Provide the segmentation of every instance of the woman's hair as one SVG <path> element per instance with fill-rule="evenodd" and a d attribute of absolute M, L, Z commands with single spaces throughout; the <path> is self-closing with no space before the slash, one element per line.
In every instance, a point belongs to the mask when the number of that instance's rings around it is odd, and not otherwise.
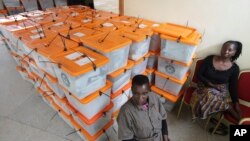
<path fill-rule="evenodd" d="M 242 51 L 242 43 L 238 41 L 233 41 L 231 40 L 226 42 L 222 45 L 225 46 L 227 44 L 234 44 L 235 46 L 236 51 L 235 55 L 231 58 L 233 62 L 234 61 L 237 60 L 240 55 L 241 55 Z"/>
<path fill-rule="evenodd" d="M 149 85 L 149 80 L 147 76 L 143 75 L 137 75 L 133 77 L 132 82 L 132 86 L 136 86 L 134 85 L 138 86 L 141 86 L 145 84 Z"/>

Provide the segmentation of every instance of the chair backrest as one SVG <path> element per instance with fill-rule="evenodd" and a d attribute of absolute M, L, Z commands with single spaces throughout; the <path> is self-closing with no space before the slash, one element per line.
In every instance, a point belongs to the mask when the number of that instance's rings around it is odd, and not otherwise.
<path fill-rule="evenodd" d="M 54 0 L 55 4 L 56 7 L 65 6 L 67 6 L 67 0 Z"/>
<path fill-rule="evenodd" d="M 245 70 L 247 71 L 241 71 L 239 76 L 238 83 L 238 94 L 239 98 L 245 101 L 250 102 L 250 84 L 249 86 L 250 82 L 250 70 Z"/>
<path fill-rule="evenodd" d="M 42 9 L 42 10 L 46 10 L 46 9 L 54 7 L 54 1 L 52 0 L 38 0 L 40 5 Z"/>
<path fill-rule="evenodd" d="M 195 62 L 194 70 L 192 74 L 191 79 L 192 83 L 198 83 L 198 79 L 197 76 L 199 69 L 202 64 L 204 60 L 203 58 L 201 59 L 197 59 Z"/>
<path fill-rule="evenodd" d="M 21 6 L 20 1 L 18 0 L 3 0 L 4 5 L 7 7 L 17 7 Z"/>
<path fill-rule="evenodd" d="M 3 0 L 3 3 L 5 7 L 8 12 L 9 15 L 17 14 L 25 11 L 24 10 L 24 9 L 19 0 Z"/>
<path fill-rule="evenodd" d="M 7 10 L 5 10 L 3 3 L 3 2 L 4 1 L 0 0 L 0 17 L 6 16 L 7 14 Z"/>
<path fill-rule="evenodd" d="M 4 1 L 0 0 L 0 10 L 3 10 L 4 8 L 3 2 Z"/>
<path fill-rule="evenodd" d="M 23 5 L 25 9 L 25 11 L 29 11 L 38 10 L 38 5 L 37 0 L 21 0 L 21 2 Z"/>

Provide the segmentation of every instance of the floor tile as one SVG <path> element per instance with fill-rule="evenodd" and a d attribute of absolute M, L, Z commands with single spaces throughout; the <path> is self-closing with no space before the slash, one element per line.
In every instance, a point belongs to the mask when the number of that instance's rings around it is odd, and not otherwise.
<path fill-rule="evenodd" d="M 61 137 L 74 141 L 81 141 L 81 139 L 76 133 L 69 135 L 68 134 L 72 132 L 73 131 L 75 131 L 68 125 L 57 115 L 51 122 L 49 126 L 46 130 L 46 131 Z M 69 136 L 66 136 L 67 135 Z"/>
<path fill-rule="evenodd" d="M 49 123 L 54 122 L 51 120 L 53 116 L 56 112 L 43 101 L 42 100 L 38 93 L 35 93 L 15 110 L 13 114 L 9 115 L 8 117 L 12 119 L 26 124 L 37 128 L 44 129 L 44 130 L 51 124 Z"/>
<path fill-rule="evenodd" d="M 3 141 L 67 141 L 67 140 L 54 135 L 47 132 L 45 132 L 39 129 L 33 128 L 29 126 L 25 125 L 15 121 L 4 118 L 0 119 L 0 140 Z"/>
<path fill-rule="evenodd" d="M 16 70 L 16 65 L 12 57 L 8 54 L 7 50 L 4 46 L 0 46 L 0 57 L 1 55 L 0 64 L 1 67 L 0 72 L 1 83 L 0 94 L 0 115 L 5 116 L 9 115 L 10 114 L 21 104 L 35 92 L 34 90 L 31 90 L 32 85 L 29 83 L 23 80 L 20 75 Z"/>

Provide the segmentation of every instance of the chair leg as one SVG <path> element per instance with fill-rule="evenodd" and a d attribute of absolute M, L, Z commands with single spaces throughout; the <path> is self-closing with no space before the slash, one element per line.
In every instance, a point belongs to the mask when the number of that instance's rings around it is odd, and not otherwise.
<path fill-rule="evenodd" d="M 204 129 L 206 130 L 212 116 L 211 114 L 207 119 L 205 124 Z"/>
<path fill-rule="evenodd" d="M 213 136 L 215 132 L 219 126 L 224 117 L 224 114 L 222 113 L 220 118 L 217 124 L 212 132 L 212 134 Z"/>
<path fill-rule="evenodd" d="M 178 110 L 177 117 L 178 120 L 179 118 L 179 116 L 181 112 L 184 101 L 184 97 L 183 95 L 180 106 Z"/>

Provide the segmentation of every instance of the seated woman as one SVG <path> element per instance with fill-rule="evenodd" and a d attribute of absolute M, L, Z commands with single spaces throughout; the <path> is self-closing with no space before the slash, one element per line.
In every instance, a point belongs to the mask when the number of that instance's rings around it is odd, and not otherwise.
<path fill-rule="evenodd" d="M 210 115 L 214 113 L 223 112 L 221 111 L 230 112 L 235 119 L 240 120 L 240 111 L 238 98 L 237 93 L 237 84 L 239 72 L 239 67 L 234 61 L 238 58 L 241 53 L 242 49 L 242 44 L 237 41 L 228 41 L 223 44 L 221 51 L 220 56 L 216 55 L 211 55 L 205 58 L 205 59 L 198 72 L 197 77 L 200 83 L 198 83 L 198 87 L 192 96 L 191 102 L 193 119 L 199 118 L 206 119 Z"/>

